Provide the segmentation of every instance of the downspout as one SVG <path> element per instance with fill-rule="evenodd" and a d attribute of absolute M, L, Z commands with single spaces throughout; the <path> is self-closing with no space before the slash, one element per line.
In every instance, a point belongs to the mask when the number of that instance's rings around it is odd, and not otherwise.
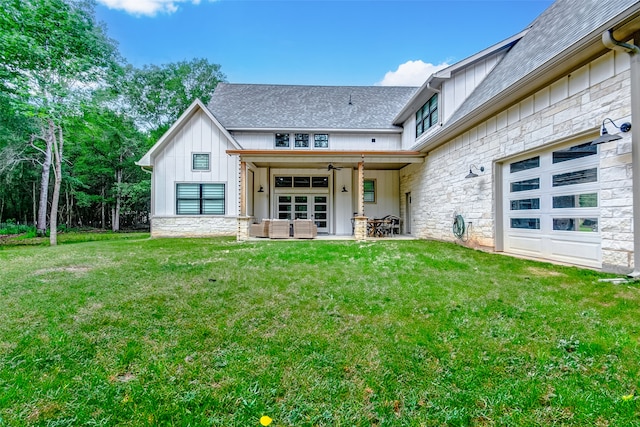
<path fill-rule="evenodd" d="M 634 269 L 628 276 L 635 278 L 640 277 L 640 123 L 631 129 L 632 147 L 632 181 L 633 215 L 634 251 Z M 611 29 L 602 33 L 602 41 L 605 46 L 610 49 L 625 52 L 630 55 L 630 69 L 631 113 L 632 121 L 637 118 L 640 120 L 640 47 L 634 44 L 620 42 L 614 39 Z M 638 42 L 640 38 L 640 32 L 634 33 L 634 43 Z"/>
<path fill-rule="evenodd" d="M 144 166 L 140 166 L 141 170 L 142 170 L 147 173 L 150 174 L 152 174 L 152 171 L 147 169 L 146 170 Z"/>

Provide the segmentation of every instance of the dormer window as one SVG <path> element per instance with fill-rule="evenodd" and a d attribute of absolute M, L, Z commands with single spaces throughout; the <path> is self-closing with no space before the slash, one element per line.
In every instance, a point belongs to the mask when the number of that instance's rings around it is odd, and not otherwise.
<path fill-rule="evenodd" d="M 416 113 L 416 137 L 421 135 L 438 122 L 438 95 L 434 94 Z"/>

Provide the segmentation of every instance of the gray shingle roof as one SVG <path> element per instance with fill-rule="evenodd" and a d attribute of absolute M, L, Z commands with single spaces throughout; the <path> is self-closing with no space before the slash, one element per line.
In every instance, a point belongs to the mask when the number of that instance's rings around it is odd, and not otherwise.
<path fill-rule="evenodd" d="M 215 90 L 208 107 L 226 129 L 257 129 L 261 128 L 276 129 L 400 129 L 392 124 L 394 118 L 418 88 L 414 87 L 348 86 L 304 86 L 237 84 L 220 83 Z"/>
<path fill-rule="evenodd" d="M 638 0 L 558 0 L 542 13 L 532 24 L 532 28 L 511 50 L 452 116 L 449 121 L 451 125 L 473 111 L 480 108 L 500 93 L 515 85 L 528 75 L 563 52 L 568 47 L 575 44 L 606 23 L 638 2 Z"/>

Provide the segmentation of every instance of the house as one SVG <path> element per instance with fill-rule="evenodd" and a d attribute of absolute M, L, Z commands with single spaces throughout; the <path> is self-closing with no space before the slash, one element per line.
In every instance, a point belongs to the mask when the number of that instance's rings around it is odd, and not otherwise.
<path fill-rule="evenodd" d="M 633 174 L 640 166 L 640 150 L 632 150 L 632 144 L 640 144 L 640 126 L 624 126 L 640 115 L 640 68 L 636 44 L 640 44 L 640 2 L 628 0 L 557 0 L 524 31 L 430 76 L 422 87 L 349 87 L 219 84 L 208 107 L 197 100 L 137 164 L 152 169 L 152 236 L 235 235 L 244 240 L 250 222 L 268 218 L 311 218 L 321 234 L 350 235 L 366 240 L 366 218 L 396 215 L 402 219 L 402 233 L 428 239 L 459 240 L 469 246 L 611 271 L 630 272 L 640 263 L 633 247 L 640 244 L 640 230 L 634 235 L 635 203 L 640 204 L 640 174 Z M 452 231 L 453 219 L 464 220 L 465 227 L 457 237 Z M 616 138 L 599 138 L 603 128 Z"/>

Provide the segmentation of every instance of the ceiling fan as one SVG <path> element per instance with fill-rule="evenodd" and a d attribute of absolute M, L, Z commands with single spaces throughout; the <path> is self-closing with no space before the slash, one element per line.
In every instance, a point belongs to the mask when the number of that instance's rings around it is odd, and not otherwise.
<path fill-rule="evenodd" d="M 333 163 L 329 163 L 328 167 L 327 168 L 328 171 L 335 170 L 340 170 L 343 168 L 341 167 L 336 167 L 331 164 Z"/>

